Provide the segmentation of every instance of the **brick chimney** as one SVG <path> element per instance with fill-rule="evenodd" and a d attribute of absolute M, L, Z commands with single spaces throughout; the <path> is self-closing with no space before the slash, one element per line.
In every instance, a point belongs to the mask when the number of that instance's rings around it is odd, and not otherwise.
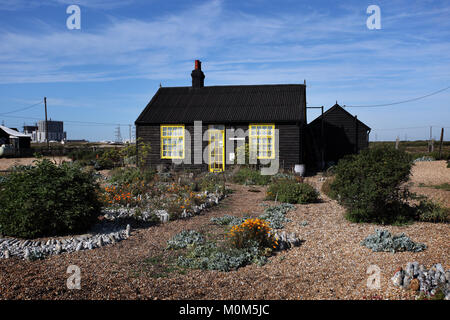
<path fill-rule="evenodd" d="M 191 74 L 192 80 L 192 87 L 195 88 L 200 88 L 204 87 L 204 80 L 205 76 L 201 69 L 201 61 L 199 60 L 195 60 L 195 68 L 192 72 Z"/>

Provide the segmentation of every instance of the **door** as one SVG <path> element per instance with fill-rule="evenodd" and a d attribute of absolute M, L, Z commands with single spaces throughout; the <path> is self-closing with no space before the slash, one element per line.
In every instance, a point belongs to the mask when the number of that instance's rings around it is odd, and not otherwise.
<path fill-rule="evenodd" d="M 212 126 L 209 126 L 209 172 L 220 172 L 224 171 L 225 167 L 224 136 L 224 125 L 216 125 Z"/>

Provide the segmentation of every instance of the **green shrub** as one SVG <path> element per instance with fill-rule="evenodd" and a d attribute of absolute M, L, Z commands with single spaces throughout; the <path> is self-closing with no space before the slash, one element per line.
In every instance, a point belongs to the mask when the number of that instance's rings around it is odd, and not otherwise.
<path fill-rule="evenodd" d="M 141 170 L 137 168 L 133 167 L 128 167 L 124 168 L 117 168 L 113 170 L 111 178 L 111 182 L 119 184 L 119 185 L 124 184 L 130 184 L 141 181 L 144 182 L 148 182 L 152 181 L 156 173 L 154 170 L 149 169 L 145 170 Z"/>
<path fill-rule="evenodd" d="M 95 151 L 90 148 L 78 148 L 70 151 L 66 156 L 73 160 L 71 161 L 77 161 L 81 163 L 79 164 L 86 165 L 90 164 L 92 160 L 93 161 L 97 159 L 102 155 L 104 151 L 103 149 L 95 150 Z"/>
<path fill-rule="evenodd" d="M 292 180 L 282 180 L 277 181 L 270 184 L 267 191 L 267 200 L 276 200 L 280 202 L 295 204 L 303 204 L 317 202 L 319 194 L 313 187 L 308 184 L 304 183 L 298 183 Z"/>
<path fill-rule="evenodd" d="M 418 206 L 416 207 L 418 220 L 424 222 L 434 222 L 432 223 L 441 222 L 450 222 L 450 209 L 442 207 L 442 206 L 430 200 L 421 200 Z"/>
<path fill-rule="evenodd" d="M 269 175 L 262 175 L 259 170 L 253 170 L 249 168 L 245 167 L 242 167 L 233 177 L 233 182 L 235 183 L 247 185 L 265 185 L 269 184 L 271 180 L 271 176 Z"/>
<path fill-rule="evenodd" d="M 331 195 L 347 208 L 347 216 L 351 221 L 362 222 L 395 223 L 393 222 L 408 220 L 408 216 L 411 212 L 408 207 L 403 205 L 404 201 L 408 199 L 408 190 L 400 188 L 401 184 L 408 180 L 412 164 L 411 157 L 403 151 L 388 147 L 376 147 L 371 149 L 367 149 L 356 155 L 350 155 L 340 160 L 335 170 L 335 178 L 330 187 L 331 191 Z"/>
<path fill-rule="evenodd" d="M 96 221 L 101 208 L 101 203 L 98 198 L 99 188 L 92 175 L 84 171 L 78 166 L 66 163 L 57 166 L 45 158 L 35 162 L 35 166 L 15 170 L 7 176 L 0 186 L 0 233 L 6 235 L 27 238 L 31 238 L 81 232 L 85 231 Z"/>
<path fill-rule="evenodd" d="M 214 173 L 208 173 L 204 175 L 203 175 L 196 181 L 196 185 L 192 188 L 193 190 L 198 189 L 200 190 L 198 191 L 218 192 L 225 193 L 226 189 L 223 175 L 218 174 Z"/>

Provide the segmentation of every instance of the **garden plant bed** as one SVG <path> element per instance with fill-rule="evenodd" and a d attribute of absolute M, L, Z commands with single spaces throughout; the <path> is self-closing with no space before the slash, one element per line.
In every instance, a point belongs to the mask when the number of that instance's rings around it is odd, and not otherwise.
<path fill-rule="evenodd" d="M 211 222 L 211 218 L 227 215 L 256 217 L 262 215 L 264 208 L 261 203 L 273 205 L 273 201 L 264 201 L 266 187 L 234 185 L 228 185 L 235 191 L 220 202 L 218 206 L 207 209 L 201 214 L 188 219 L 180 219 L 156 226 L 134 230 L 128 240 L 94 250 L 79 251 L 66 255 L 56 255 L 44 260 L 26 261 L 15 259 L 0 259 L 0 298 L 5 299 L 380 299 L 415 299 L 413 292 L 394 286 L 391 280 L 398 268 L 412 261 L 429 266 L 440 262 L 445 270 L 450 269 L 450 224 L 417 222 L 403 226 L 382 226 L 393 234 L 404 233 L 416 241 L 427 245 L 427 249 L 420 252 L 373 252 L 359 243 L 373 232 L 380 226 L 363 223 L 351 223 L 344 218 L 344 208 L 321 193 L 322 202 L 297 206 L 286 215 L 291 221 L 285 225 L 284 231 L 296 234 L 304 241 L 301 246 L 274 254 L 264 266 L 250 265 L 228 272 L 194 270 L 175 267 L 173 263 L 178 253 L 172 250 L 166 250 L 168 240 L 183 230 L 197 230 L 213 238 L 222 236 L 224 228 Z M 69 265 L 78 265 L 81 271 L 81 290 L 68 290 L 65 284 L 69 276 L 66 272 Z M 381 270 L 380 289 L 370 289 L 366 286 L 368 277 L 367 270 L 370 265 L 377 265 Z M 317 176 L 305 179 L 319 190 L 323 180 Z M 445 172 L 446 177 L 432 183 L 437 184 L 450 181 L 450 173 Z M 416 180 L 417 175 L 413 175 L 412 183 L 427 182 Z M 440 166 L 440 162 L 429 162 L 429 166 Z M 249 190 L 258 189 L 262 192 L 253 192 Z M 413 171 L 422 168 L 415 165 Z M 419 193 L 423 188 L 418 188 L 415 192 Z"/>

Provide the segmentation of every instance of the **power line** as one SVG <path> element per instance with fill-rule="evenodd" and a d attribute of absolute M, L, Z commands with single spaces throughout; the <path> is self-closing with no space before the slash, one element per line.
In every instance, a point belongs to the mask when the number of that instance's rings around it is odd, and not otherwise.
<path fill-rule="evenodd" d="M 450 127 L 446 127 L 438 125 L 433 125 L 429 126 L 421 126 L 413 127 L 395 128 L 386 128 L 370 129 L 373 131 L 381 131 L 398 130 L 402 130 L 417 129 L 421 129 L 433 127 L 434 128 L 450 128 Z"/>
<path fill-rule="evenodd" d="M 39 105 L 43 103 L 43 101 L 41 101 L 39 102 L 34 104 L 26 107 L 11 111 L 4 113 L 0 113 L 1 116 L 17 112 L 23 111 L 31 108 L 35 106 Z"/>
<path fill-rule="evenodd" d="M 432 96 L 447 90 L 450 89 L 450 86 L 447 87 L 442 89 L 441 89 L 426 95 L 410 99 L 396 102 L 383 104 L 373 105 L 350 106 L 344 105 L 342 106 L 344 107 L 351 108 L 378 107 L 382 107 L 396 105 L 405 103 L 415 101 L 428 97 Z"/>

